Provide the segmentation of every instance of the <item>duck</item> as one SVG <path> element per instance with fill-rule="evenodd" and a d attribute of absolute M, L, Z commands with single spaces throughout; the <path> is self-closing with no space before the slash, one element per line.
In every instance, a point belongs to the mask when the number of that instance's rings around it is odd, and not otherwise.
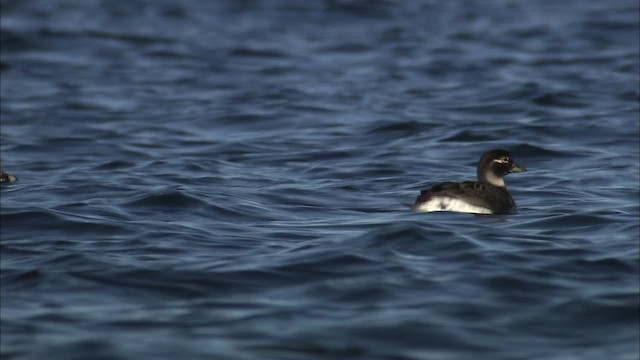
<path fill-rule="evenodd" d="M 16 181 L 17 179 L 16 177 L 7 173 L 5 173 L 0 167 L 0 174 L 1 172 L 0 179 L 0 183 L 8 183 Z"/>
<path fill-rule="evenodd" d="M 440 183 L 422 191 L 411 208 L 415 212 L 433 212 L 444 211 L 488 215 L 511 215 L 517 213 L 517 206 L 507 189 L 503 177 L 510 173 L 526 172 L 526 168 L 515 163 L 512 156 L 507 150 L 495 149 L 483 153 L 477 165 L 477 181 L 449 182 Z"/>

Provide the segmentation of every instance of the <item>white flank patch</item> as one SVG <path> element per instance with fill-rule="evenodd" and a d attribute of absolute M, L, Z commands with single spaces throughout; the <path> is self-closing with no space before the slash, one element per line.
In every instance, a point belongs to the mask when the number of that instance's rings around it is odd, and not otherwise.
<path fill-rule="evenodd" d="M 434 196 L 428 201 L 415 206 L 412 210 L 420 212 L 426 212 L 447 211 L 468 213 L 481 214 L 493 214 L 490 210 L 484 207 L 472 205 L 458 199 L 448 197 Z"/>

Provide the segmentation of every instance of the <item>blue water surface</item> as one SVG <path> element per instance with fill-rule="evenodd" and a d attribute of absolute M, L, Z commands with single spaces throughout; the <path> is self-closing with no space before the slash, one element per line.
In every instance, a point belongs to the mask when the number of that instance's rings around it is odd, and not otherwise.
<path fill-rule="evenodd" d="M 19 180 L 0 189 L 1 351 L 2 359 L 53 360 L 82 359 L 511 359 L 639 359 L 639 61 L 637 1 L 513 1 L 270 0 L 262 1 L 133 0 L 129 1 L 1 1 L 1 158 L 3 168 Z M 492 148 L 506 148 L 529 172 L 509 175 L 506 180 L 520 213 L 502 218 L 452 213 L 412 213 L 408 208 L 422 188 L 444 181 L 473 180 L 479 155 Z"/>

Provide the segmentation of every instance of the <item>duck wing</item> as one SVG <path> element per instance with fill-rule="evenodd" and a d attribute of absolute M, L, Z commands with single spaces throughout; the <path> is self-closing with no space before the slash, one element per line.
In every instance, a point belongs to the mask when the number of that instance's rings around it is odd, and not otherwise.
<path fill-rule="evenodd" d="M 468 181 L 456 183 L 452 182 L 447 182 L 435 185 L 428 189 L 422 190 L 412 208 L 417 211 L 452 211 L 485 214 L 492 214 L 511 213 L 515 211 L 515 204 L 505 188 L 499 187 L 483 182 L 477 182 Z"/>

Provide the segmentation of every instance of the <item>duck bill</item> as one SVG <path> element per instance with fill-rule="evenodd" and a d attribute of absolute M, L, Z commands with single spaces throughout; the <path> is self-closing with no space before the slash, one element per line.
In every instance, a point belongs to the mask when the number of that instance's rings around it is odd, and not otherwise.
<path fill-rule="evenodd" d="M 521 166 L 520 166 L 514 163 L 510 170 L 510 172 L 524 172 L 528 170 L 525 167 Z"/>

